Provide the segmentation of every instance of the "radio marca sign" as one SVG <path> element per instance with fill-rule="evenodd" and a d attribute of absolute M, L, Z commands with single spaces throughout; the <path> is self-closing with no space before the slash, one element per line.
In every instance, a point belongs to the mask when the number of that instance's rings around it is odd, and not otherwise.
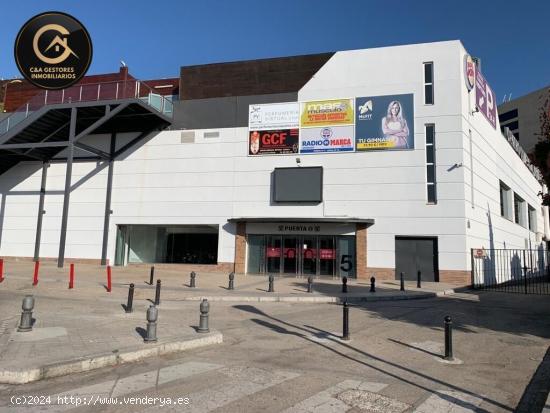
<path fill-rule="evenodd" d="M 306 128 L 301 130 L 300 149 L 300 153 L 336 152 L 349 151 L 354 151 L 354 129 L 353 125 L 348 125 L 346 126 L 337 126 L 314 128 Z"/>
<path fill-rule="evenodd" d="M 302 103 L 300 119 L 300 127 L 306 127 L 332 126 L 343 125 L 353 125 L 354 121 L 354 112 L 353 99 L 336 99 L 332 100 L 311 101 Z"/>

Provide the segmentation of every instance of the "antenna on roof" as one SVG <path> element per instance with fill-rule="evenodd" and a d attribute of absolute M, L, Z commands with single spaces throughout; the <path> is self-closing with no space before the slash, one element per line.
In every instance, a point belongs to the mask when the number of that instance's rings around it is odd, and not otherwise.
<path fill-rule="evenodd" d="M 511 99 L 512 93 L 510 93 L 510 95 L 508 97 L 508 103 Z"/>
<path fill-rule="evenodd" d="M 126 67 L 127 66 L 125 62 L 122 60 L 120 60 L 120 63 L 122 67 Z"/>
<path fill-rule="evenodd" d="M 506 102 L 506 93 L 503 98 L 502 103 Z"/>

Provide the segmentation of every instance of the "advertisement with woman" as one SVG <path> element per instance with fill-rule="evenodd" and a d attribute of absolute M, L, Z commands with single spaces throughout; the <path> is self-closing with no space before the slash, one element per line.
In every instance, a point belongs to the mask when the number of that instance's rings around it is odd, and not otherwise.
<path fill-rule="evenodd" d="M 414 108 L 413 94 L 366 97 L 360 97 L 356 99 L 356 151 L 377 150 L 401 150 L 414 149 Z"/>

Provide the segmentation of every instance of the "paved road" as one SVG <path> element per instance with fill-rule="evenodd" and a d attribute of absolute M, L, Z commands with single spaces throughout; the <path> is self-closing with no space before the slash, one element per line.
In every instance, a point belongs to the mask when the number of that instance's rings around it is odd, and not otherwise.
<path fill-rule="evenodd" d="M 483 293 L 424 300 L 374 303 L 351 309 L 351 342 L 341 342 L 341 307 L 327 304 L 253 304 L 217 303 L 212 308 L 212 326 L 224 333 L 224 344 L 182 354 L 19 386 L 3 386 L 0 390 L 0 412 L 60 411 L 145 412 L 345 412 L 455 412 L 470 411 L 513 412 L 548 349 L 550 330 L 547 311 L 550 298 L 544 297 Z M 443 349 L 442 319 L 447 313 L 454 317 L 455 356 L 463 363 L 445 364 L 439 356 Z M 43 406 L 15 406 L 10 403 L 11 396 L 50 396 L 51 404 Z M 182 303 L 182 311 L 196 311 L 196 305 Z M 96 405 L 75 407 L 75 401 L 85 402 Z M 177 406 L 165 405 L 170 401 L 183 403 Z M 71 404 L 70 395 L 80 397 Z"/>

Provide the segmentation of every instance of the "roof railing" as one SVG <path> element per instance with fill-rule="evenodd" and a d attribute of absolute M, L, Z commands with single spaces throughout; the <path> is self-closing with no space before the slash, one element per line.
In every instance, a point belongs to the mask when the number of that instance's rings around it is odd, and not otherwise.
<path fill-rule="evenodd" d="M 69 88 L 58 90 L 42 90 L 31 98 L 28 102 L 17 109 L 0 122 L 0 136 L 5 134 L 18 124 L 27 118 L 35 111 L 45 106 L 57 104 L 64 104 L 68 103 L 135 99 L 139 99 L 155 110 L 169 117 L 172 117 L 173 111 L 173 105 L 171 101 L 164 96 L 156 93 L 146 84 L 136 79 L 128 80 L 76 85 Z"/>

